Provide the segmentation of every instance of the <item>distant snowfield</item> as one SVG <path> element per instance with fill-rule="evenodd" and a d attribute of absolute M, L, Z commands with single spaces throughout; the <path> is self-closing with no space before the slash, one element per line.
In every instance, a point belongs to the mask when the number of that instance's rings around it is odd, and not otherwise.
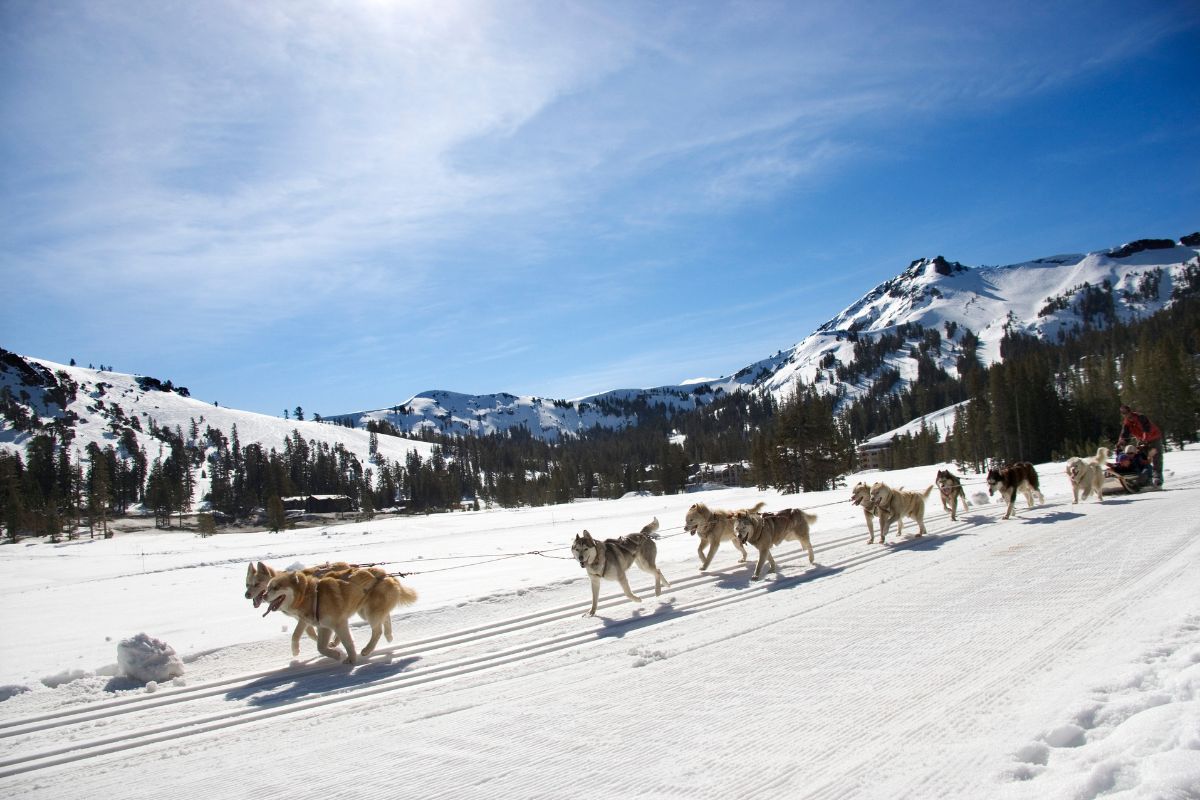
<path fill-rule="evenodd" d="M 125 534 L 111 540 L 0 545 L 0 590 L 7 642 L 0 656 L 1 795 L 24 798 L 252 797 L 269 792 L 301 797 L 367 795 L 432 798 L 637 797 L 725 798 L 1200 798 L 1200 451 L 1167 454 L 1168 491 L 1073 505 L 1061 464 L 1039 465 L 1047 503 L 1002 522 L 998 503 L 972 507 L 953 524 L 932 495 L 926 537 L 871 545 L 847 489 L 793 497 L 748 489 L 504 511 L 456 513 L 288 532 L 221 535 L 207 539 L 180 533 Z M 255 611 L 243 597 L 245 564 L 258 559 L 283 567 L 335 559 L 385 563 L 421 593 L 419 604 L 394 616 L 396 641 L 354 668 L 330 663 L 306 639 L 299 662 L 290 659 L 287 618 Z M 695 539 L 680 529 L 692 501 L 735 508 L 761 499 L 772 509 L 796 505 L 816 512 L 814 568 L 791 542 L 778 552 L 781 571 L 755 583 L 726 544 L 709 573 L 699 573 Z M 584 618 L 589 586 L 566 548 L 581 529 L 605 538 L 634 531 L 657 515 L 662 525 L 658 564 L 673 585 L 655 599 L 651 581 L 635 570 L 632 583 L 645 602 L 632 604 L 608 584 L 597 618 Z M 176 683 L 147 688 L 115 674 L 117 641 L 144 632 L 175 647 L 187 671 Z M 923 489 L 937 467 L 863 476 Z"/>

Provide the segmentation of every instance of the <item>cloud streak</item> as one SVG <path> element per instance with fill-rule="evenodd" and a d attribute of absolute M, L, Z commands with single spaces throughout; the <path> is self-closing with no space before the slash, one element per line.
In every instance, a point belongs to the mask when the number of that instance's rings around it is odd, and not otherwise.
<path fill-rule="evenodd" d="M 3 9 L 0 152 L 10 166 L 0 207 L 12 224 L 0 237 L 0 278 L 23 278 L 60 313 L 99 301 L 150 322 L 194 314 L 193 340 L 212 345 L 327 313 L 357 325 L 364 296 L 388 309 L 386 327 L 435 330 L 467 302 L 517 291 L 521 317 L 572 304 L 572 289 L 599 304 L 620 299 L 629 286 L 569 273 L 563 261 L 584 262 L 596 246 L 620 248 L 692 220 L 737 212 L 825 182 L 860 159 L 890 157 L 887 132 L 927 123 L 930 114 L 965 113 L 1064 83 L 1150 47 L 1163 24 L 1196 24 L 1186 6 L 1058 4 L 1050 15 L 1040 3 L 961 11 L 957 4 L 851 3 L 832 8 L 790 3 L 655 5 L 633 2 L 264 2 L 252 3 L 7 3 Z"/>

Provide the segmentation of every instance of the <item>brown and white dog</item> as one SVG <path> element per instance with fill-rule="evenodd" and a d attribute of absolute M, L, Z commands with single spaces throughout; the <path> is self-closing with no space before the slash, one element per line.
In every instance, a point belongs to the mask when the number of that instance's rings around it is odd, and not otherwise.
<path fill-rule="evenodd" d="M 1066 466 L 1066 473 L 1071 483 L 1073 492 L 1073 503 L 1078 503 L 1081 499 L 1086 500 L 1089 494 L 1095 494 L 1098 502 L 1103 502 L 1103 490 L 1105 464 L 1109 456 L 1109 450 L 1101 446 L 1090 460 L 1076 456 L 1069 459 Z"/>
<path fill-rule="evenodd" d="M 894 520 L 897 524 L 897 538 L 902 534 L 903 521 L 905 517 L 915 520 L 918 525 L 918 537 L 927 533 L 924 524 L 925 502 L 934 487 L 931 485 L 923 492 L 894 489 L 881 482 L 876 482 L 871 489 L 871 498 L 880 515 L 880 532 L 881 543 L 885 543 L 886 532 Z"/>
<path fill-rule="evenodd" d="M 703 503 L 696 503 L 689 508 L 685 516 L 685 528 L 690 534 L 699 536 L 698 555 L 701 561 L 700 571 L 707 570 L 721 542 L 729 540 L 740 553 L 739 564 L 747 561 L 747 551 L 737 536 L 734 523 L 737 510 L 711 509 Z M 760 501 L 754 507 L 744 510 L 752 512 L 759 512 L 766 503 Z"/>
<path fill-rule="evenodd" d="M 323 655 L 354 665 L 358 656 L 349 628 L 350 618 L 356 613 L 371 625 L 371 637 L 361 651 L 363 657 L 370 656 L 382 635 L 392 642 L 391 612 L 396 606 L 414 603 L 418 594 L 378 567 L 359 567 L 348 571 L 328 573 L 321 577 L 301 571 L 279 573 L 268 582 L 265 600 L 268 604 L 268 612 L 284 609 L 303 623 L 317 629 L 317 648 Z M 346 651 L 345 657 L 330 644 L 334 634 Z"/>
<path fill-rule="evenodd" d="M 1040 502 L 1045 503 L 1044 497 L 1040 491 L 1038 475 L 1033 465 L 1028 462 L 1017 462 L 1004 467 L 990 469 L 987 474 L 990 497 L 997 492 L 1007 501 L 1007 511 L 1003 518 L 1008 520 L 1013 512 L 1017 492 L 1021 492 L 1025 495 L 1029 507 L 1033 508 L 1033 496 L 1036 494 Z"/>
<path fill-rule="evenodd" d="M 285 571 L 275 569 L 260 561 L 255 564 L 248 565 L 245 581 L 246 588 L 245 597 L 253 601 L 253 606 L 257 609 L 266 598 L 266 592 L 271 579 Z M 285 614 L 298 620 L 292 635 L 292 648 L 293 656 L 298 656 L 300 649 L 300 638 L 306 632 L 311 639 L 318 640 L 316 628 L 305 622 L 300 616 L 287 608 L 282 608 Z M 319 578 L 329 575 L 344 573 L 355 568 L 352 564 L 342 561 L 337 562 L 327 562 L 320 565 L 304 568 L 300 571 Z M 337 644 L 338 640 L 334 638 L 333 645 Z"/>
<path fill-rule="evenodd" d="M 769 562 L 771 571 L 776 571 L 777 565 L 770 551 L 773 547 L 788 539 L 799 541 L 806 550 L 811 564 L 816 562 L 808 530 L 818 517 L 798 509 L 786 509 L 778 512 L 759 513 L 748 511 L 738 511 L 734 522 L 738 538 L 741 542 L 753 545 L 760 552 L 752 580 L 759 580 L 765 562 Z"/>
<path fill-rule="evenodd" d="M 871 486 L 860 481 L 852 488 L 851 501 L 853 505 L 862 507 L 864 517 L 870 535 L 868 543 L 873 543 L 875 538 L 874 519 L 881 516 L 880 509 L 876 506 L 871 494 Z"/>
<path fill-rule="evenodd" d="M 934 483 L 938 487 L 943 507 L 950 515 L 952 521 L 956 521 L 956 515 L 958 503 L 961 499 L 964 511 L 970 507 L 960 478 L 947 470 L 939 470 Z"/>

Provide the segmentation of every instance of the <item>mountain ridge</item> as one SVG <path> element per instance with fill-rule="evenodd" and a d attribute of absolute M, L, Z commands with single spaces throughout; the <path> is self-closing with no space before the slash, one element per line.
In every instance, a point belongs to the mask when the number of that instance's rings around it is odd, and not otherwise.
<path fill-rule="evenodd" d="M 961 334 L 968 328 L 979 338 L 979 355 L 985 366 L 999 359 L 1000 341 L 1009 329 L 1047 338 L 1064 336 L 1076 329 L 1146 316 L 1170 305 L 1175 287 L 1188 281 L 1188 268 L 1200 269 L 1200 234 L 1190 234 L 1178 240 L 1144 239 L 1087 254 L 1060 254 L 1007 265 L 972 267 L 938 256 L 913 260 L 903 272 L 873 288 L 792 347 L 753 363 L 731 375 L 640 389 L 619 389 L 566 401 L 506 393 L 470 395 L 442 390 L 423 391 L 398 406 L 334 415 L 328 419 L 355 425 L 384 422 L 403 433 L 414 434 L 427 430 L 450 434 L 487 435 L 523 427 L 532 435 L 551 439 L 596 427 L 616 429 L 637 424 L 636 408 L 617 413 L 620 405 L 662 403 L 684 412 L 703 404 L 709 396 L 739 390 L 767 392 L 779 400 L 791 392 L 797 379 L 826 391 L 842 391 L 847 402 L 869 391 L 883 366 L 856 383 L 839 379 L 839 369 L 855 363 L 855 346 L 860 340 L 908 326 L 944 331 L 946 348 L 939 347 L 938 366 L 955 375 L 962 350 Z M 906 384 L 914 378 L 916 368 L 904 352 L 887 360 Z"/>

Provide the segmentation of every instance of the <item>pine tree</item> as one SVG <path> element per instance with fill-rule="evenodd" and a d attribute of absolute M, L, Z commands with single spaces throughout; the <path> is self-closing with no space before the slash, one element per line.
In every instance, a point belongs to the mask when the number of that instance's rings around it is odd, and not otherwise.
<path fill-rule="evenodd" d="M 276 495 L 271 495 L 268 500 L 267 507 L 268 524 L 271 532 L 278 532 L 287 528 L 287 520 L 283 502 L 280 496 Z"/>

